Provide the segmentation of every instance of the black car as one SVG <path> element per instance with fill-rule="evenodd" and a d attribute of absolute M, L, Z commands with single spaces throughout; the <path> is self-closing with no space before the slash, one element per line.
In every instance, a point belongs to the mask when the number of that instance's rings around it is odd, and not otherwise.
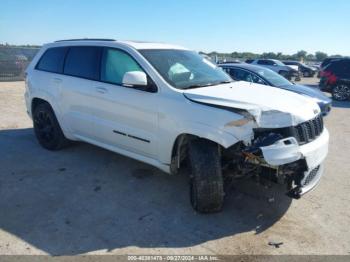
<path fill-rule="evenodd" d="M 321 70 L 320 75 L 320 81 L 319 85 L 320 89 L 327 92 L 331 92 L 334 99 L 340 101 L 344 101 L 350 99 L 350 58 L 342 58 L 344 59 L 339 59 L 331 61 L 326 67 Z"/>
<path fill-rule="evenodd" d="M 255 83 L 272 86 L 290 91 L 313 98 L 318 104 L 324 116 L 330 112 L 331 108 L 331 99 L 326 96 L 318 89 L 305 86 L 301 85 L 297 85 L 290 82 L 286 79 L 277 73 L 269 69 L 263 67 L 247 64 L 226 64 L 218 65 L 226 72 L 235 80 L 240 81 L 254 82 Z"/>
<path fill-rule="evenodd" d="M 317 72 L 318 71 L 314 68 L 300 62 L 296 61 L 281 61 L 286 65 L 295 65 L 299 67 L 299 71 L 301 72 L 304 77 L 313 77 Z"/>
<path fill-rule="evenodd" d="M 342 58 L 336 57 L 327 57 L 329 58 L 325 58 L 322 62 L 320 66 L 322 70 L 324 68 L 331 63 L 331 62 L 336 61 Z"/>

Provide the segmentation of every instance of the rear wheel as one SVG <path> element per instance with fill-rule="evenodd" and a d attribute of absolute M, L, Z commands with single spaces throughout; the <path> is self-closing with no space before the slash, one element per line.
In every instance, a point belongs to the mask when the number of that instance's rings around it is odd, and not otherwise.
<path fill-rule="evenodd" d="M 224 202 L 224 190 L 222 173 L 220 156 L 217 144 L 204 140 L 195 140 L 190 142 L 189 148 L 190 176 L 190 195 L 192 207 L 198 212 L 207 213 L 217 212 L 221 210 Z"/>
<path fill-rule="evenodd" d="M 350 95 L 350 87 L 348 85 L 342 84 L 337 84 L 337 85 L 333 87 L 332 92 L 332 96 L 335 100 L 340 101 L 344 101 L 349 99 Z"/>
<path fill-rule="evenodd" d="M 40 144 L 45 148 L 49 150 L 59 150 L 65 146 L 70 142 L 65 137 L 61 129 L 54 113 L 51 107 L 48 103 L 42 103 L 35 107 L 33 114 L 33 119 L 34 131 L 37 138 Z"/>

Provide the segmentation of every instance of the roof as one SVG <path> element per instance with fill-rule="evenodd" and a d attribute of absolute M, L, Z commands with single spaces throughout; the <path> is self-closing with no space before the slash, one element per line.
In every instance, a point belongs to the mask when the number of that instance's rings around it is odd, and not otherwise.
<path fill-rule="evenodd" d="M 262 69 L 266 69 L 266 68 L 256 65 L 254 65 L 246 63 L 233 63 L 231 64 L 227 63 L 225 64 L 220 64 L 217 66 L 224 67 L 232 67 L 245 69 L 250 70 L 254 72 L 256 72 Z"/>
<path fill-rule="evenodd" d="M 153 42 L 149 42 L 133 41 L 117 41 L 117 42 L 126 44 L 135 48 L 136 49 L 187 49 L 185 47 L 170 44 Z"/>
<path fill-rule="evenodd" d="M 120 44 L 135 48 L 136 49 L 178 49 L 185 50 L 187 49 L 181 46 L 163 43 L 152 42 L 138 41 L 124 40 L 126 41 L 120 40 L 109 39 L 89 38 L 86 38 L 82 39 L 74 39 L 60 40 L 53 42 L 58 45 L 63 45 L 66 43 L 74 43 L 74 45 L 81 43 L 91 43 L 95 45 L 102 45 L 100 44 L 107 45 Z"/>

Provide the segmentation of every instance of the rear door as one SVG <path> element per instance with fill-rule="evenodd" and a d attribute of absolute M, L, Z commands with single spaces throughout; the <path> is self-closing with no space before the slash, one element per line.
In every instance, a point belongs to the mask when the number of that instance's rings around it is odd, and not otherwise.
<path fill-rule="evenodd" d="M 342 60 L 335 63 L 336 67 L 336 69 L 334 70 L 337 77 L 342 83 L 350 84 L 350 60 Z"/>
<path fill-rule="evenodd" d="M 95 105 L 97 92 L 94 86 L 98 85 L 100 64 L 100 60 L 103 48 L 91 46 L 71 46 L 67 52 L 62 79 L 62 91 L 59 98 L 63 113 L 63 121 L 65 122 L 65 126 L 69 127 L 71 133 L 80 138 L 87 139 L 95 139 L 97 130 L 95 125 L 96 119 L 96 112 L 93 110 L 100 105 Z"/>

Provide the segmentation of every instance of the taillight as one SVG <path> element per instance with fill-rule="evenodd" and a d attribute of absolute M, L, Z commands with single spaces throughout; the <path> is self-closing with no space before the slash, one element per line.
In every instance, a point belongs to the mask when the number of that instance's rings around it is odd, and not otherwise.
<path fill-rule="evenodd" d="M 332 73 L 328 71 L 320 71 L 320 77 L 326 77 L 330 75 Z"/>
<path fill-rule="evenodd" d="M 320 73 L 320 77 L 326 78 L 326 80 L 327 84 L 332 84 L 336 83 L 337 79 L 336 75 L 329 71 L 321 71 Z"/>

